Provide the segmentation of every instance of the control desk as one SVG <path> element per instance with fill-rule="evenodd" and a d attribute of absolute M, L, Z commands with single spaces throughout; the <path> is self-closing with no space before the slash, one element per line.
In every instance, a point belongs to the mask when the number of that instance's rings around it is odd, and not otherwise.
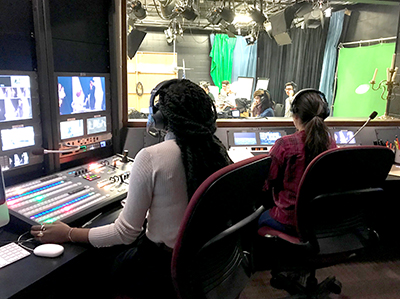
<path fill-rule="evenodd" d="M 10 214 L 30 225 L 48 223 L 52 223 L 59 220 L 68 223 L 72 222 L 114 202 L 119 201 L 126 197 L 131 167 L 134 160 L 125 155 L 114 155 L 114 156 L 90 163 L 71 169 L 24 183 L 12 186 L 6 189 L 6 198 Z"/>

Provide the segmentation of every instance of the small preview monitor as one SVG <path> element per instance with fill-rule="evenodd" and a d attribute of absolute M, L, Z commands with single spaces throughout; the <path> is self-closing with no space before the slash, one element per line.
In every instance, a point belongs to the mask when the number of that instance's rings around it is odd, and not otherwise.
<path fill-rule="evenodd" d="M 76 137 L 83 136 L 84 134 L 84 126 L 83 119 L 78 119 L 80 120 L 72 120 L 60 122 L 60 136 L 62 140 Z"/>
<path fill-rule="evenodd" d="M 281 138 L 282 137 L 282 133 L 278 131 L 268 131 L 266 132 L 259 132 L 260 140 L 260 144 L 263 145 L 274 145 L 277 139 Z"/>
<path fill-rule="evenodd" d="M 0 122 L 12 121 L 16 120 L 29 119 L 33 118 L 32 117 L 31 86 L 30 77 L 29 75 L 0 75 Z"/>
<path fill-rule="evenodd" d="M 87 134 L 92 134 L 104 132 L 107 130 L 107 120 L 106 116 L 102 116 L 100 117 L 88 118 L 87 121 Z"/>
<path fill-rule="evenodd" d="M 256 132 L 235 132 L 233 133 L 234 139 L 234 145 L 240 146 L 249 145 L 249 146 L 253 145 L 257 145 Z"/>
<path fill-rule="evenodd" d="M 2 149 L 3 151 L 21 148 L 35 145 L 35 135 L 33 126 L 28 126 L 24 127 L 17 127 L 9 129 L 3 129 L 0 131 L 2 144 Z"/>
<path fill-rule="evenodd" d="M 334 131 L 334 135 L 336 144 L 340 145 L 341 144 L 346 144 L 350 141 L 349 145 L 350 144 L 356 144 L 356 140 L 357 139 L 353 138 L 354 134 L 354 132 L 349 130 L 340 130 L 338 131 Z"/>
<path fill-rule="evenodd" d="M 264 90 L 268 90 L 269 80 L 271 79 L 267 78 L 259 78 L 258 77 L 256 86 L 255 90 L 259 90 L 260 89 Z"/>
<path fill-rule="evenodd" d="M 57 81 L 58 99 L 60 115 L 64 115 L 100 111 L 106 111 L 106 94 L 105 77 L 99 76 L 58 76 Z"/>

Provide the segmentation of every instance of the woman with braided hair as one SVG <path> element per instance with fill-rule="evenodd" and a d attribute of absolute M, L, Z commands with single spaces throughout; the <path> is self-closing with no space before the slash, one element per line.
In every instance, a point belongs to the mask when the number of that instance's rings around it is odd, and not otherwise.
<path fill-rule="evenodd" d="M 136 156 L 131 170 L 128 194 L 124 208 L 114 223 L 90 229 L 71 227 L 64 223 L 58 222 L 44 226 L 32 226 L 31 233 L 36 239 L 44 243 L 54 243 L 75 242 L 88 243 L 96 247 L 106 247 L 123 244 L 130 246 L 128 247 L 114 246 L 118 248 L 107 256 L 116 256 L 113 268 L 113 279 L 118 279 L 118 288 L 123 294 L 138 295 L 142 289 L 149 298 L 168 298 L 166 288 L 173 294 L 173 290 L 170 274 L 170 263 L 180 224 L 189 201 L 198 186 L 210 175 L 231 162 L 223 145 L 215 135 L 217 114 L 214 103 L 201 87 L 191 81 L 174 79 L 160 85 L 156 107 L 161 116 L 166 132 L 165 141 L 142 149 Z"/>

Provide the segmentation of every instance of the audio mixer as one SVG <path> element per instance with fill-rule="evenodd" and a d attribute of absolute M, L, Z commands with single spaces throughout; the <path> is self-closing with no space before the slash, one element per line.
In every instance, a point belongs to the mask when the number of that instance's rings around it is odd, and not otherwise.
<path fill-rule="evenodd" d="M 127 193 L 130 171 L 132 166 L 133 160 L 125 155 L 114 155 L 114 156 L 41 178 L 21 184 L 6 188 L 7 205 L 12 215 L 31 225 L 47 223 L 52 223 L 59 220 L 68 223 L 72 222 L 114 202 L 119 201 L 125 198 Z"/>

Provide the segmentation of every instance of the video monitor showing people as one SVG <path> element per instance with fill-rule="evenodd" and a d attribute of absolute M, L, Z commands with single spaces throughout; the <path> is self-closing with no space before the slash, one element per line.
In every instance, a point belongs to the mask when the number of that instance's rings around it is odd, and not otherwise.
<path fill-rule="evenodd" d="M 246 145 L 257 145 L 256 133 L 254 132 L 235 132 L 233 133 L 234 137 L 234 144 L 237 145 L 241 146 Z"/>
<path fill-rule="evenodd" d="M 77 137 L 83 136 L 84 134 L 84 124 L 83 119 L 78 119 L 80 120 L 73 120 L 60 122 L 60 132 L 61 138 L 62 140 Z"/>
<path fill-rule="evenodd" d="M 266 132 L 261 132 L 259 133 L 260 139 L 260 144 L 263 145 L 274 145 L 277 139 L 281 138 L 282 136 L 281 132 L 277 131 L 270 131 Z"/>
<path fill-rule="evenodd" d="M 106 94 L 105 77 L 97 76 L 58 76 L 58 98 L 60 115 L 64 115 L 90 112 L 97 111 L 106 111 Z"/>
<path fill-rule="evenodd" d="M 35 145 L 35 135 L 33 126 L 28 126 L 24 127 L 19 127 L 8 129 L 3 129 L 0 131 L 2 146 L 2 150 L 4 151 L 21 148 Z"/>
<path fill-rule="evenodd" d="M 88 118 L 87 121 L 87 134 L 92 134 L 104 132 L 107 130 L 107 121 L 106 116 L 101 116 L 103 117 Z"/>
<path fill-rule="evenodd" d="M 349 130 L 341 130 L 339 131 L 335 131 L 334 134 L 336 144 L 340 145 L 341 144 L 356 144 L 356 140 L 357 139 L 353 138 L 354 134 L 354 132 Z"/>
<path fill-rule="evenodd" d="M 31 119 L 32 117 L 31 87 L 30 76 L 28 75 L 0 75 L 0 122 L 12 121 L 14 120 Z"/>

